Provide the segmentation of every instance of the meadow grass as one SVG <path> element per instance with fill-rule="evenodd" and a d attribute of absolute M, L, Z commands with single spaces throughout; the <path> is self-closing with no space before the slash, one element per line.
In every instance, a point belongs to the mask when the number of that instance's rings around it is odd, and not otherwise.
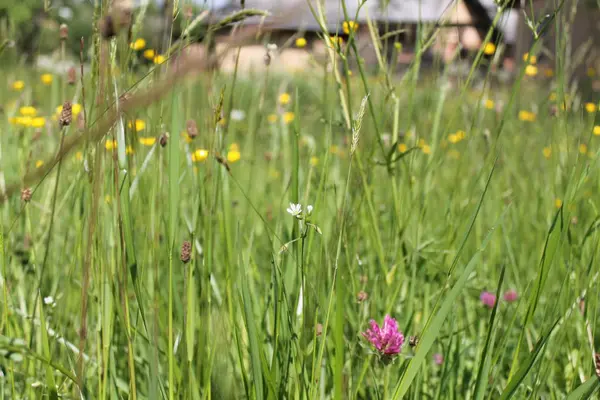
<path fill-rule="evenodd" d="M 501 83 L 479 51 L 470 74 L 460 79 L 448 67 L 434 73 L 420 71 L 421 48 L 411 69 L 400 79 L 381 65 L 377 73 L 351 62 L 359 49 L 353 44 L 330 48 L 330 60 L 341 63 L 329 73 L 205 73 L 167 84 L 154 98 L 146 94 L 166 81 L 173 64 L 131 64 L 139 55 L 122 35 L 101 44 L 89 75 L 68 85 L 67 78 L 24 67 L 3 68 L 0 182 L 4 191 L 0 248 L 2 296 L 0 392 L 4 398 L 181 398 L 322 399 L 589 398 L 599 387 L 594 364 L 598 306 L 598 156 L 600 133 L 596 103 L 586 102 L 569 82 L 567 44 L 560 42 L 552 77 L 528 73 L 526 62 L 512 83 Z M 397 320 L 405 339 L 401 353 L 391 358 L 380 357 L 361 333 L 388 314 Z M 73 123 L 59 128 L 59 105 L 73 101 Z M 289 214 L 290 203 L 302 205 L 297 217 Z M 482 301 L 482 291 L 496 295 L 495 302 Z M 190 120 L 195 121 L 198 136 L 190 138 Z"/>

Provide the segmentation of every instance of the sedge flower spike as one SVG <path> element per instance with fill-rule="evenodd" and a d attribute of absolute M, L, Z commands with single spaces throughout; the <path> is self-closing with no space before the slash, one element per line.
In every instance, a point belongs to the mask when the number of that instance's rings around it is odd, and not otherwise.
<path fill-rule="evenodd" d="M 480 297 L 481 303 L 487 307 L 492 308 L 493 308 L 496 302 L 496 296 L 492 293 L 485 291 L 481 293 Z"/>
<path fill-rule="evenodd" d="M 401 352 L 404 341 L 404 336 L 402 332 L 398 330 L 397 321 L 388 315 L 387 314 L 381 327 L 373 320 L 370 321 L 371 328 L 364 332 L 362 334 L 383 357 L 392 357 Z"/>

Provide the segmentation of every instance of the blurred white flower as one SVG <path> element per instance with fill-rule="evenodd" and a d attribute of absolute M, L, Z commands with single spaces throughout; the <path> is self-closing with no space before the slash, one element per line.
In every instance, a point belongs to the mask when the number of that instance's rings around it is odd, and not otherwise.
<path fill-rule="evenodd" d="M 278 47 L 277 44 L 270 43 L 266 45 L 267 49 L 267 50 L 271 52 L 276 51 Z"/>
<path fill-rule="evenodd" d="M 306 208 L 307 215 L 311 215 L 313 210 L 313 206 L 312 205 L 308 205 Z"/>
<path fill-rule="evenodd" d="M 300 215 L 302 211 L 301 204 L 297 203 L 299 204 L 290 203 L 290 205 L 287 209 L 286 211 L 293 216 L 297 217 L 298 216 Z"/>
<path fill-rule="evenodd" d="M 54 301 L 54 300 L 52 296 L 46 296 L 48 297 L 44 297 L 43 302 L 44 300 L 44 303 L 48 305 L 48 304 L 52 304 Z"/>
<path fill-rule="evenodd" d="M 231 120 L 236 121 L 240 121 L 244 120 L 246 115 L 244 110 L 235 109 L 231 110 L 231 111 L 230 117 L 231 115 Z"/>
<path fill-rule="evenodd" d="M 73 12 L 71 8 L 67 7 L 60 7 L 58 11 L 58 15 L 62 18 L 66 20 L 68 20 L 72 19 L 73 15 Z"/>

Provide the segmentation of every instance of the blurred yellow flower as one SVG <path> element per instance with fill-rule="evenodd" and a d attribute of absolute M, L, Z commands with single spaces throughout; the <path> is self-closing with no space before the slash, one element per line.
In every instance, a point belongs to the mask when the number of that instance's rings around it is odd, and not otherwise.
<path fill-rule="evenodd" d="M 36 117 L 31 119 L 31 126 L 35 128 L 40 128 L 44 127 L 46 123 L 46 119 L 43 117 Z"/>
<path fill-rule="evenodd" d="M 329 149 L 329 152 L 332 154 L 338 154 L 339 152 L 339 147 L 336 145 L 331 145 Z"/>
<path fill-rule="evenodd" d="M 525 53 L 523 56 L 523 61 L 527 62 L 530 64 L 536 64 L 537 62 L 537 57 L 534 55 L 529 55 L 529 53 Z"/>
<path fill-rule="evenodd" d="M 329 37 L 331 45 L 334 47 L 338 46 L 342 46 L 344 43 L 344 41 L 342 37 L 338 36 L 331 36 Z"/>
<path fill-rule="evenodd" d="M 79 152 L 76 152 L 75 156 L 76 160 L 81 161 L 83 160 L 83 153 L 81 151 L 77 151 Z"/>
<path fill-rule="evenodd" d="M 284 123 L 288 124 L 294 121 L 295 117 L 295 114 L 292 112 L 285 112 L 283 115 L 283 119 Z"/>
<path fill-rule="evenodd" d="M 134 42 L 130 44 L 131 49 L 136 50 L 136 51 L 144 49 L 146 45 L 146 41 L 142 38 L 139 38 L 134 41 Z"/>
<path fill-rule="evenodd" d="M 425 154 L 431 154 L 431 147 L 427 144 L 422 147 L 422 152 Z"/>
<path fill-rule="evenodd" d="M 483 52 L 487 55 L 492 55 L 494 54 L 496 50 L 496 46 L 494 43 L 488 42 L 484 47 Z"/>
<path fill-rule="evenodd" d="M 396 50 L 401 51 L 403 46 L 401 42 L 394 42 L 394 46 Z"/>
<path fill-rule="evenodd" d="M 519 120 L 529 122 L 534 122 L 536 119 L 536 114 L 532 112 L 523 110 L 520 110 L 518 116 Z"/>
<path fill-rule="evenodd" d="M 138 142 L 144 146 L 152 146 L 155 144 L 156 140 L 156 138 L 154 137 L 139 137 Z"/>
<path fill-rule="evenodd" d="M 279 95 L 279 100 L 278 98 L 279 103 L 283 105 L 287 105 L 290 101 L 291 100 L 291 96 L 288 93 L 284 92 Z"/>
<path fill-rule="evenodd" d="M 593 130 L 593 134 L 597 136 L 600 136 L 600 125 L 596 125 L 598 126 L 594 126 Z"/>
<path fill-rule="evenodd" d="M 358 24 L 354 21 L 344 21 L 342 26 L 343 30 L 343 32 L 347 35 L 351 33 L 349 32 L 356 32 L 358 28 Z"/>
<path fill-rule="evenodd" d="M 538 73 L 538 67 L 534 65 L 527 65 L 525 69 L 525 74 L 528 76 L 532 77 L 537 75 Z"/>
<path fill-rule="evenodd" d="M 239 151 L 239 146 L 238 144 L 234 142 L 235 143 L 233 143 L 229 146 L 229 150 L 232 151 Z"/>
<path fill-rule="evenodd" d="M 133 150 L 132 146 L 128 145 L 127 147 L 126 145 L 126 154 L 129 154 L 127 155 L 133 154 L 134 151 Z"/>
<path fill-rule="evenodd" d="M 456 134 L 453 133 L 448 136 L 448 141 L 453 144 L 457 143 L 459 140 Z"/>
<path fill-rule="evenodd" d="M 277 115 L 275 114 L 272 114 L 268 115 L 267 119 L 269 123 L 275 123 L 277 120 Z"/>
<path fill-rule="evenodd" d="M 553 69 L 549 68 L 546 68 L 544 71 L 545 76 L 549 78 L 554 76 L 554 72 Z"/>
<path fill-rule="evenodd" d="M 135 131 L 138 132 L 144 130 L 146 125 L 144 120 L 138 119 L 137 118 L 133 124 L 130 120 L 130 122 L 128 122 L 128 127 L 131 128 L 135 128 Z"/>
<path fill-rule="evenodd" d="M 312 156 L 310 159 L 310 165 L 314 167 L 318 165 L 319 161 L 319 160 L 316 156 Z"/>
<path fill-rule="evenodd" d="M 193 140 L 189 135 L 186 130 L 181 133 L 181 135 L 184 139 L 185 143 L 191 143 Z"/>
<path fill-rule="evenodd" d="M 489 110 L 490 110 L 494 109 L 495 105 L 494 101 L 490 99 L 488 99 L 484 101 L 484 107 Z"/>
<path fill-rule="evenodd" d="M 153 60 L 154 64 L 160 65 L 166 61 L 166 57 L 163 55 L 156 55 Z"/>
<path fill-rule="evenodd" d="M 461 130 L 458 130 L 455 134 L 457 137 L 458 141 L 464 140 L 466 137 L 466 132 Z"/>
<path fill-rule="evenodd" d="M 38 168 L 39 168 L 44 165 L 44 162 L 41 160 L 37 160 L 35 164 L 35 167 Z"/>
<path fill-rule="evenodd" d="M 240 160 L 241 156 L 240 152 L 237 150 L 230 150 L 227 154 L 227 161 L 231 163 L 233 163 L 239 160 Z"/>
<path fill-rule="evenodd" d="M 417 147 L 422 148 L 426 145 L 426 141 L 422 138 L 420 139 L 419 139 L 417 143 Z"/>
<path fill-rule="evenodd" d="M 208 150 L 204 149 L 196 149 L 192 154 L 191 158 L 193 162 L 201 162 L 205 161 L 208 157 Z"/>
<path fill-rule="evenodd" d="M 583 143 L 579 145 L 579 152 L 582 154 L 586 154 L 588 150 L 588 146 L 585 144 Z"/>
<path fill-rule="evenodd" d="M 549 100 L 552 101 L 556 101 L 557 97 L 556 93 L 554 92 L 552 92 L 549 97 Z"/>
<path fill-rule="evenodd" d="M 53 81 L 53 77 L 51 74 L 47 73 L 46 74 L 42 74 L 40 78 L 41 82 L 45 85 L 51 85 L 52 81 Z"/>
<path fill-rule="evenodd" d="M 12 89 L 16 91 L 22 91 L 25 86 L 25 85 L 24 81 L 20 80 L 17 80 L 12 83 Z"/>
<path fill-rule="evenodd" d="M 116 140 L 112 140 L 108 139 L 105 142 L 105 146 L 106 150 L 112 150 L 116 148 L 117 147 L 117 143 Z"/>
<path fill-rule="evenodd" d="M 12 125 L 16 125 L 26 127 L 30 127 L 32 124 L 32 120 L 33 120 L 31 116 L 20 116 L 16 117 L 13 117 L 9 118 L 9 123 Z"/>
<path fill-rule="evenodd" d="M 408 149 L 407 145 L 405 143 L 401 143 L 399 144 L 398 145 L 398 151 L 400 151 L 402 153 L 406 152 Z"/>
<path fill-rule="evenodd" d="M 148 49 L 143 52 L 144 59 L 145 58 L 148 60 L 153 61 L 155 56 L 156 56 L 156 53 L 154 49 Z"/>
<path fill-rule="evenodd" d="M 112 200 L 111 196 L 107 194 L 104 199 L 106 204 L 111 204 Z"/>
<path fill-rule="evenodd" d="M 548 146 L 543 148 L 543 154 L 546 159 L 549 159 L 551 156 L 552 152 L 551 147 Z"/>
<path fill-rule="evenodd" d="M 587 72 L 588 77 L 595 77 L 596 75 L 596 69 L 592 67 L 588 67 Z"/>
<path fill-rule="evenodd" d="M 37 111 L 35 107 L 29 106 L 24 106 L 19 109 L 20 114 L 24 116 L 35 116 L 37 113 Z"/>
<path fill-rule="evenodd" d="M 586 103 L 585 104 L 585 109 L 588 113 L 592 113 L 596 112 L 597 108 L 596 104 L 594 103 L 588 102 Z"/>
<path fill-rule="evenodd" d="M 556 198 L 554 204 L 556 208 L 558 208 L 562 207 L 563 203 L 561 199 L 560 198 Z"/>
<path fill-rule="evenodd" d="M 307 42 L 305 38 L 304 37 L 300 37 L 295 40 L 295 43 L 296 47 L 300 48 L 304 48 L 306 46 Z"/>

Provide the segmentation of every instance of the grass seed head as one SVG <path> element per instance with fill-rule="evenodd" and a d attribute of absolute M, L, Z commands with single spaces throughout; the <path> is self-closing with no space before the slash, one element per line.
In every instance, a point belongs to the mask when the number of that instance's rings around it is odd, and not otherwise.
<path fill-rule="evenodd" d="M 193 139 L 198 136 L 198 130 L 197 125 L 195 120 L 191 119 L 189 119 L 186 123 L 186 130 L 190 138 Z"/>
<path fill-rule="evenodd" d="M 68 126 L 71 124 L 72 120 L 72 105 L 70 101 L 66 101 L 63 103 L 63 107 L 59 118 L 59 123 L 60 127 Z"/>
<path fill-rule="evenodd" d="M 180 260 L 185 264 L 186 264 L 190 261 L 192 248 L 191 243 L 188 241 L 184 241 L 181 247 Z"/>
<path fill-rule="evenodd" d="M 32 196 L 32 192 L 31 188 L 23 188 L 21 192 L 21 200 L 26 203 L 27 203 L 31 200 Z"/>

